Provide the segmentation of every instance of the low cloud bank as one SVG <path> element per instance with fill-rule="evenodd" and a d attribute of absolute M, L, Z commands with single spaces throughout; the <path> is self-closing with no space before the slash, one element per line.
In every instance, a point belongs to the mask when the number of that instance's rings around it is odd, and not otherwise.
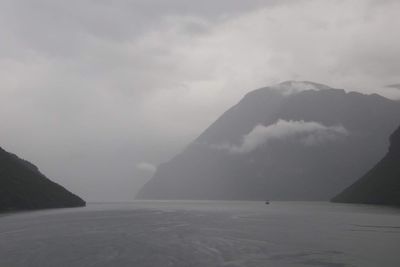
<path fill-rule="evenodd" d="M 269 126 L 259 125 L 255 126 L 248 134 L 244 135 L 240 145 L 223 145 L 218 147 L 227 150 L 231 153 L 236 154 L 241 154 L 248 153 L 267 143 L 272 140 L 283 139 L 298 136 L 301 143 L 310 146 L 317 145 L 322 143 L 336 140 L 341 137 L 348 135 L 348 131 L 341 125 L 327 126 L 317 122 L 295 121 L 278 120 L 277 122 Z"/>
<path fill-rule="evenodd" d="M 399 89 L 400 91 L 400 84 L 393 84 L 385 86 L 388 88 L 392 88 Z"/>
<path fill-rule="evenodd" d="M 157 168 L 155 165 L 147 162 L 141 162 L 136 165 L 136 168 L 142 171 L 147 173 L 154 174 L 156 172 Z"/>
<path fill-rule="evenodd" d="M 317 91 L 322 90 L 331 89 L 330 87 L 325 85 L 307 81 L 287 81 L 280 83 L 270 87 L 273 89 L 278 90 L 284 95 L 290 95 L 309 90 Z"/>

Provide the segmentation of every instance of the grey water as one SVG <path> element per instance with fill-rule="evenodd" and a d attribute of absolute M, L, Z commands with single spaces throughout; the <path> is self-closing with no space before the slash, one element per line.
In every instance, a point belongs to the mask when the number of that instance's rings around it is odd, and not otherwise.
<path fill-rule="evenodd" d="M 163 266 L 224 266 L 228 267 L 245 266 L 326 266 L 330 267 L 349 266 L 400 266 L 400 209 L 362 205 L 352 205 L 312 202 L 272 202 L 268 205 L 262 202 L 184 201 L 139 201 L 131 203 L 107 204 L 89 204 L 86 208 L 38 211 L 1 215 L 0 220 L 0 266 L 5 267 L 36 266 L 40 267 L 67 266 L 149 266 L 154 267 Z"/>

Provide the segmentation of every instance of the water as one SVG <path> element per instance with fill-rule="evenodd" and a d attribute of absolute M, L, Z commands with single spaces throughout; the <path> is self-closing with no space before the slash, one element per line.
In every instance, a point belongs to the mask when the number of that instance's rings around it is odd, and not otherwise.
<path fill-rule="evenodd" d="M 273 202 L 269 205 L 259 202 L 234 202 L 190 201 L 148 202 L 143 201 L 126 204 L 92 204 L 85 208 L 39 211 L 4 215 L 0 217 L 0 267 L 36 266 L 40 267 L 55 266 L 152 266 L 177 266 L 181 267 L 200 266 L 270 266 L 274 267 L 287 266 L 400 266 L 400 210 L 391 208 L 323 203 L 291 202 Z"/>

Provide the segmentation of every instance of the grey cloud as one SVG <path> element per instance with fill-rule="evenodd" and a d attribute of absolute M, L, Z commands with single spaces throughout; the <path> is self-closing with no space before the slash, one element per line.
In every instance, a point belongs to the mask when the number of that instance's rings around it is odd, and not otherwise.
<path fill-rule="evenodd" d="M 400 84 L 390 84 L 392 85 L 388 85 L 385 87 L 398 89 L 400 90 Z"/>
<path fill-rule="evenodd" d="M 139 163 L 138 163 L 136 167 L 140 170 L 145 172 L 147 173 L 154 174 L 156 172 L 157 168 L 154 164 L 146 162 L 141 162 Z"/>
<path fill-rule="evenodd" d="M 316 91 L 330 89 L 330 87 L 325 85 L 307 81 L 286 81 L 269 87 L 272 89 L 280 92 L 284 95 L 289 95 L 298 93 L 303 91 L 310 90 Z"/>
<path fill-rule="evenodd" d="M 338 88 L 353 89 L 368 93 L 380 93 L 395 98 L 400 98 L 399 89 L 382 88 L 381 84 L 397 84 L 400 80 L 397 49 L 400 45 L 398 9 L 400 5 L 398 1 L 353 1 L 246 1 L 232 0 L 210 1 L 163 0 L 141 1 L 52 1 L 2 0 L 0 4 L 0 29 L 3 37 L 0 43 L 0 145 L 38 164 L 44 173 L 89 200 L 129 200 L 148 177 L 135 167 L 135 162 L 148 161 L 157 165 L 176 154 L 224 111 L 250 90 L 286 80 L 312 80 Z M 112 182 L 118 193 L 106 190 Z"/>

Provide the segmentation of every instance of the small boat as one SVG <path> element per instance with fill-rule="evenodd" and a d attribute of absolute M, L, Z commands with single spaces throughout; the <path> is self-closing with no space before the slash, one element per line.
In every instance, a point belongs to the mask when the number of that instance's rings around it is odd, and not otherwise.
<path fill-rule="evenodd" d="M 269 201 L 265 201 L 265 204 L 268 205 L 271 203 Z"/>

